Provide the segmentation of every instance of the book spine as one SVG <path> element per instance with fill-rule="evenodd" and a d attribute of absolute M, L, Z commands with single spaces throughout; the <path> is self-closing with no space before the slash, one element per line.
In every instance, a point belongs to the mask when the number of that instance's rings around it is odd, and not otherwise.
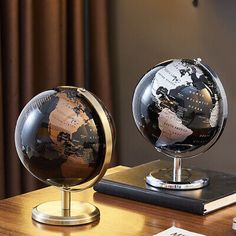
<path fill-rule="evenodd" d="M 189 212 L 201 215 L 205 215 L 204 209 L 204 205 L 202 201 L 192 200 L 193 199 L 182 198 L 172 195 L 161 192 L 150 190 L 145 190 L 135 189 L 127 187 L 124 187 L 124 185 L 121 186 L 118 184 L 109 182 L 102 180 L 93 187 L 95 191 L 124 198 L 152 204 L 175 209 Z"/>

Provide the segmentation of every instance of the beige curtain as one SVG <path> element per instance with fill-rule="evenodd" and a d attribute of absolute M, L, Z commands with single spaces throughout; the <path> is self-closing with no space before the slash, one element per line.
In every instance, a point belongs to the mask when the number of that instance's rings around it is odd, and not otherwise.
<path fill-rule="evenodd" d="M 42 185 L 26 171 L 19 161 L 15 150 L 14 137 L 14 131 L 17 118 L 21 110 L 28 101 L 35 95 L 44 90 L 52 88 L 60 85 L 72 85 L 80 87 L 85 87 L 94 93 L 103 100 L 106 106 L 111 110 L 112 106 L 111 87 L 108 47 L 107 12 L 107 0 L 3 0 L 0 5 L 1 17 L 1 72 L 0 95 L 0 197 L 7 197 L 31 190 Z"/>

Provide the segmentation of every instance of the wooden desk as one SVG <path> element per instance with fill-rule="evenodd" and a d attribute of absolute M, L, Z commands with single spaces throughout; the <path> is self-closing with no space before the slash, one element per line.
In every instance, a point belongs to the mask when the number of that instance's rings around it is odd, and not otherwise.
<path fill-rule="evenodd" d="M 53 187 L 46 188 L 0 201 L 0 235 L 19 235 L 42 236 L 46 235 L 55 236 L 62 235 L 60 236 L 87 235 L 103 236 L 146 235 L 152 235 L 162 231 L 174 225 L 181 228 L 203 234 L 216 236 L 219 235 L 236 235 L 231 228 L 232 224 L 232 219 L 236 214 L 236 205 L 228 207 L 206 216 L 200 216 L 184 212 L 133 201 L 94 192 L 92 188 L 82 192 L 72 194 L 72 198 L 93 203 L 100 209 L 101 215 L 100 221 L 95 223 L 81 226 L 70 226 L 64 227 L 44 225 L 36 222 L 31 219 L 31 211 L 34 206 L 42 202 L 60 199 L 60 191 Z M 111 173 L 125 169 L 126 168 L 120 166 L 109 170 L 108 172 Z"/>

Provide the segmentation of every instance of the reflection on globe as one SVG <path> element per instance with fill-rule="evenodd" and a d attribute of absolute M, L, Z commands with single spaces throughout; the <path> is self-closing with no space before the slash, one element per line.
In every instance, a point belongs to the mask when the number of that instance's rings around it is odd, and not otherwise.
<path fill-rule="evenodd" d="M 93 179 L 99 174 L 104 167 L 105 157 L 110 161 L 112 146 L 114 139 L 114 131 L 112 119 L 102 103 L 93 95 L 89 92 L 83 89 L 78 89 L 75 87 L 58 87 L 57 89 L 49 90 L 41 93 L 35 97 L 25 106 L 18 119 L 16 127 L 15 136 L 17 151 L 21 161 L 27 169 L 37 178 L 46 183 L 67 189 L 71 189 L 75 186 L 80 185 Z M 104 124 L 97 109 L 85 94 L 87 94 L 99 105 L 104 113 L 107 124 Z M 105 130 L 111 133 L 111 140 L 106 140 Z"/>
<path fill-rule="evenodd" d="M 133 99 L 133 115 L 137 126 L 142 135 L 152 143 L 157 150 L 169 156 L 181 158 L 194 156 L 203 152 L 210 148 L 217 140 L 222 132 L 227 118 L 227 99 L 222 85 L 216 74 L 206 65 L 199 60 L 179 59 L 164 62 L 159 64 L 145 74 L 136 87 Z"/>

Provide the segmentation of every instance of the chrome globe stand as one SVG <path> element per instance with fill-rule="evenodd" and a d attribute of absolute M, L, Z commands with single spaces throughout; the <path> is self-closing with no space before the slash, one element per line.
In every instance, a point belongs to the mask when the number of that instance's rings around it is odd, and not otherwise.
<path fill-rule="evenodd" d="M 174 158 L 174 163 L 173 168 L 169 168 L 156 170 L 152 171 L 146 178 L 146 183 L 152 187 L 168 189 L 183 190 L 189 190 L 202 188 L 209 184 L 209 178 L 205 173 L 201 171 L 197 171 L 190 169 L 182 168 L 182 159 L 180 158 Z"/>
<path fill-rule="evenodd" d="M 77 201 L 71 201 L 71 192 L 63 190 L 61 192 L 61 201 L 52 201 L 43 203 L 38 205 L 32 209 L 32 218 L 36 221 L 47 224 L 54 225 L 68 226 L 85 224 L 90 223 L 99 219 L 100 217 L 100 212 L 98 208 L 90 203 Z"/>

